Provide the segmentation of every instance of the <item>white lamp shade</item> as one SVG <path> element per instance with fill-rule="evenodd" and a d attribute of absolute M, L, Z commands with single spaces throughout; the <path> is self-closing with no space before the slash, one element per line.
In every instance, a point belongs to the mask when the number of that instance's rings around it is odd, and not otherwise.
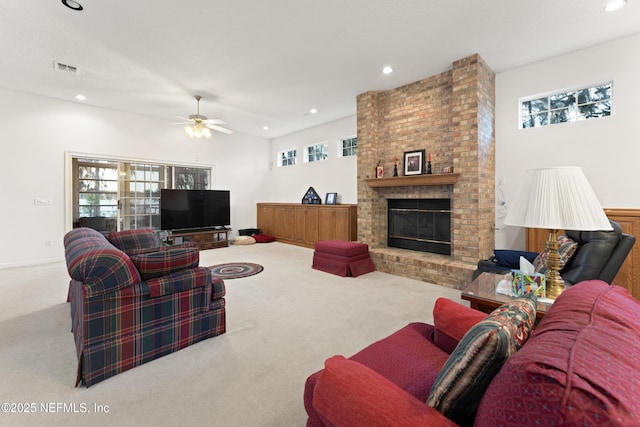
<path fill-rule="evenodd" d="M 530 170 L 526 171 L 522 184 L 506 216 L 504 223 L 508 225 L 514 225 L 532 228 L 592 231 L 599 230 L 613 230 L 611 225 L 580 167 L 556 167 Z"/>

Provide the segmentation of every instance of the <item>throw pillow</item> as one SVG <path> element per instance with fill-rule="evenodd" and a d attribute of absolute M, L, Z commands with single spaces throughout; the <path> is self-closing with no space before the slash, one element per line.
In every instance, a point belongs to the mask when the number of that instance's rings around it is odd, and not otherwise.
<path fill-rule="evenodd" d="M 256 240 L 251 236 L 242 235 L 242 236 L 235 237 L 237 238 L 232 242 L 236 245 L 248 245 L 255 244 Z"/>
<path fill-rule="evenodd" d="M 436 409 L 449 419 L 460 425 L 467 425 L 472 423 L 483 395 L 493 378 L 497 374 L 508 357 L 523 345 L 535 323 L 537 298 L 535 294 L 527 294 L 497 308 L 486 318 L 471 328 L 464 336 L 443 367 L 431 389 L 427 402 L 428 405 Z"/>
<path fill-rule="evenodd" d="M 267 243 L 272 242 L 276 240 L 274 236 L 263 234 L 254 234 L 253 237 L 257 243 Z"/>
<path fill-rule="evenodd" d="M 522 256 L 530 262 L 534 261 L 534 260 L 538 255 L 538 253 L 534 252 L 521 251 L 517 250 L 494 250 L 494 256 L 499 265 L 512 269 L 520 269 L 520 256 Z"/>
<path fill-rule="evenodd" d="M 558 237 L 559 248 L 558 252 L 562 261 L 565 266 L 569 260 L 577 250 L 577 243 L 564 234 L 563 234 Z M 532 263 L 537 273 L 544 274 L 548 273 L 548 268 L 544 264 L 545 260 L 547 256 L 547 249 L 545 248 L 535 259 Z"/>
<path fill-rule="evenodd" d="M 433 312 L 434 324 L 433 322 L 434 329 L 433 342 L 440 348 L 450 355 L 468 330 L 479 322 L 487 317 L 487 314 L 445 298 L 438 298 L 435 303 Z"/>
<path fill-rule="evenodd" d="M 135 255 L 130 257 L 140 274 L 142 280 L 148 280 L 154 278 L 161 277 L 171 273 L 190 268 L 198 267 L 199 263 L 199 252 L 197 248 L 182 248 L 180 249 L 172 249 Z"/>

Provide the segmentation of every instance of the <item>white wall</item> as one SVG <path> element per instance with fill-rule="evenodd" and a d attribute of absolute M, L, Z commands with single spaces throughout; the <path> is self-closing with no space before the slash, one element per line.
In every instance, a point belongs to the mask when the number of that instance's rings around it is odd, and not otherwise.
<path fill-rule="evenodd" d="M 65 231 L 65 152 L 72 152 L 146 160 L 214 166 L 213 188 L 231 190 L 231 224 L 234 229 L 256 226 L 255 202 L 265 191 L 268 172 L 269 144 L 267 139 L 235 134 L 230 136 L 217 134 L 208 140 L 191 140 L 185 136 L 180 126 L 171 126 L 165 122 L 144 116 L 130 114 L 6 90 L 0 90 L 0 133 L 2 140 L 2 167 L 0 171 L 0 199 L 3 205 L 0 210 L 3 240 L 0 246 L 0 267 L 34 264 L 63 259 L 64 254 L 62 242 Z M 34 206 L 34 198 L 51 198 L 52 206 Z"/>
<path fill-rule="evenodd" d="M 309 187 L 313 187 L 322 199 L 324 204 L 326 193 L 331 192 L 338 192 L 338 203 L 349 204 L 357 204 L 357 156 L 343 157 L 337 157 L 338 143 L 341 138 L 356 136 L 357 130 L 356 115 L 348 117 L 271 140 L 271 146 L 269 191 L 261 201 L 272 202 L 300 203 Z M 329 155 L 327 160 L 303 163 L 303 150 L 306 145 L 320 143 L 325 141 L 329 143 Z M 284 167 L 277 167 L 278 152 L 290 149 L 297 149 L 297 164 Z"/>
<path fill-rule="evenodd" d="M 640 155 L 640 56 L 636 54 L 640 49 L 640 34 L 497 74 L 496 79 L 496 167 L 497 203 L 503 193 L 507 208 L 514 197 L 525 170 L 542 167 L 559 166 L 581 166 L 603 208 L 640 208 L 640 186 L 637 172 Z M 547 92 L 601 83 L 610 80 L 614 81 L 613 98 L 613 115 L 608 117 L 530 129 L 519 129 L 519 98 Z M 506 208 L 496 206 L 496 248 L 525 249 L 524 231 L 521 227 L 505 226 L 502 222 Z M 500 178 L 504 179 L 504 185 L 500 186 Z"/>

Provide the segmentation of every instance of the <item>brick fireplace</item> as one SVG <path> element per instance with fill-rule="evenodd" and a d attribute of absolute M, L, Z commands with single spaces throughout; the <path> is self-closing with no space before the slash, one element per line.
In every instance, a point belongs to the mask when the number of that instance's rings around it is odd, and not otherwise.
<path fill-rule="evenodd" d="M 468 283 L 479 259 L 489 257 L 494 247 L 495 190 L 494 129 L 495 75 L 478 54 L 454 62 L 451 70 L 408 85 L 386 91 L 363 93 L 357 97 L 358 157 L 358 240 L 369 245 L 372 258 L 378 270 L 456 288 Z M 449 199 L 451 203 L 451 256 L 389 247 L 387 243 L 388 220 L 387 214 L 389 199 Z M 398 158 L 398 170 L 402 171 L 403 152 L 423 149 L 431 155 L 433 174 L 439 174 L 446 167 L 453 167 L 454 175 L 443 184 L 438 180 L 421 180 L 417 183 L 403 178 L 394 178 L 382 187 L 370 185 L 375 176 L 375 167 L 379 164 L 384 167 L 385 177 L 390 177 L 394 166 L 394 158 Z"/>

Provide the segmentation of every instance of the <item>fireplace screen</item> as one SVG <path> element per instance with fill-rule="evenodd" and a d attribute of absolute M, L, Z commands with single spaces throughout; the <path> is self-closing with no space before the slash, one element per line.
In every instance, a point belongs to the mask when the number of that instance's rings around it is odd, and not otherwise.
<path fill-rule="evenodd" d="M 434 253 L 447 255 L 451 255 L 451 199 L 388 199 L 388 246 L 398 248 Z"/>

